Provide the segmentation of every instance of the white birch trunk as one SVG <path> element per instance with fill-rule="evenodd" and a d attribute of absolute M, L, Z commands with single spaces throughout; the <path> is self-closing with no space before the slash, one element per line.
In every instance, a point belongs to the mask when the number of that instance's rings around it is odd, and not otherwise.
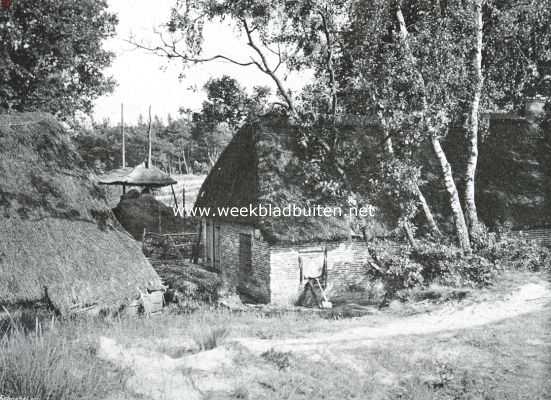
<path fill-rule="evenodd" d="M 471 237 L 476 236 L 479 227 L 479 223 L 475 198 L 475 178 L 478 159 L 478 142 L 479 120 L 479 111 L 483 84 L 482 65 L 483 25 L 482 6 L 483 0 L 474 0 L 474 11 L 476 26 L 475 52 L 473 60 L 473 67 L 475 75 L 475 84 L 473 96 L 470 106 L 467 147 L 468 147 L 467 156 L 464 198 L 467 223 Z"/>
<path fill-rule="evenodd" d="M 468 232 L 463 211 L 461 205 L 457 188 L 454 181 L 451 167 L 437 137 L 433 136 L 431 140 L 432 146 L 439 163 L 444 181 L 446 190 L 448 194 L 451 209 L 458 239 L 460 247 L 465 253 L 470 254 L 472 251 Z"/>

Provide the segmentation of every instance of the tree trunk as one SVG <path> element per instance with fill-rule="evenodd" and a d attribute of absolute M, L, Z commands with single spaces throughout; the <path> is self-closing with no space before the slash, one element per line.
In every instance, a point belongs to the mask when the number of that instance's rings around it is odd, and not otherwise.
<path fill-rule="evenodd" d="M 409 222 L 405 222 L 407 223 L 404 223 L 403 228 L 406 235 L 406 237 L 409 243 L 412 247 L 413 249 L 417 249 L 417 247 L 415 239 L 410 225 Z"/>
<path fill-rule="evenodd" d="M 425 197 L 421 191 L 418 185 L 416 185 L 416 189 L 418 200 L 420 204 L 426 219 L 431 231 L 437 236 L 441 236 L 442 234 L 438 227 L 438 226 L 431 211 L 427 201 Z"/>
<path fill-rule="evenodd" d="M 470 254 L 472 251 L 467 227 L 465 221 L 465 217 L 461 205 L 458 192 L 453 177 L 451 167 L 441 146 L 439 139 L 433 135 L 431 138 L 432 146 L 440 165 L 442 174 L 450 200 L 450 205 L 460 246 L 465 252 Z M 415 59 L 409 47 L 407 38 L 408 32 L 400 5 L 396 11 L 396 17 L 398 22 L 400 33 L 400 37 L 405 46 L 411 62 L 415 65 Z M 439 233 L 438 228 L 432 215 L 429 209 L 429 214 L 425 213 L 430 224 L 433 223 Z M 420 72 L 416 69 L 417 78 L 424 89 L 425 85 L 424 79 Z M 425 95 L 423 95 L 423 112 L 426 113 L 427 108 L 427 100 Z M 420 191 L 418 195 L 422 205 L 427 205 L 426 200 L 423 202 L 424 197 Z"/>
<path fill-rule="evenodd" d="M 415 187 L 416 195 L 420 204 L 430 229 L 436 236 L 441 236 L 441 232 L 438 227 L 431 210 L 426 199 L 420 189 L 416 182 Z M 394 149 L 392 139 L 388 134 L 384 142 L 385 151 L 389 157 L 394 157 Z"/>
<path fill-rule="evenodd" d="M 183 162 L 186 174 L 190 174 L 190 168 L 189 166 L 187 156 L 186 158 L 185 147 L 182 151 Z"/>
<path fill-rule="evenodd" d="M 321 12 L 320 15 L 322 20 L 322 24 L 323 30 L 325 36 L 327 49 L 326 60 L 326 66 L 329 77 L 329 83 L 331 98 L 331 110 L 330 108 L 332 122 L 335 123 L 337 115 L 337 85 L 335 76 L 335 72 L 333 62 L 333 42 L 328 22 L 328 14 Z"/>
<path fill-rule="evenodd" d="M 151 110 L 151 104 L 149 107 L 148 132 L 148 151 L 147 168 L 151 168 L 152 166 L 152 131 Z"/>
<path fill-rule="evenodd" d="M 478 157 L 478 141 L 479 119 L 479 112 L 483 81 L 482 70 L 482 45 L 483 35 L 482 0 L 475 0 L 474 9 L 476 28 L 475 52 L 473 60 L 473 65 L 475 77 L 475 84 L 473 96 L 470 106 L 470 111 L 468 125 L 467 158 L 465 182 L 464 200 L 465 204 L 466 218 L 471 238 L 475 236 L 479 229 L 479 223 L 475 199 L 475 179 Z"/>
<path fill-rule="evenodd" d="M 444 179 L 445 187 L 449 197 L 449 201 L 453 216 L 454 223 L 460 247 L 465 253 L 470 254 L 472 251 L 468 231 L 460 201 L 458 192 L 454 181 L 451 167 L 438 138 L 433 136 L 431 139 L 433 150 L 439 162 L 443 179 Z"/>

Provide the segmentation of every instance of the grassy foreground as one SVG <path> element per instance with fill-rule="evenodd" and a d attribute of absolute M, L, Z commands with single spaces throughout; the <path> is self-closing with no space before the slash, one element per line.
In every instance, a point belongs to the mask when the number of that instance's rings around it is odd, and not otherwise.
<path fill-rule="evenodd" d="M 547 399 L 551 391 L 551 308 L 547 306 L 538 311 L 479 327 L 420 335 L 396 335 L 346 349 L 329 349 L 316 353 L 268 351 L 257 355 L 231 343 L 238 338 L 275 339 L 306 338 L 315 333 L 335 333 L 364 326 L 379 326 L 389 320 L 398 321 L 409 309 L 387 311 L 360 318 L 335 320 L 325 319 L 315 313 L 279 313 L 267 315 L 260 312 L 231 313 L 227 311 L 206 308 L 191 314 L 168 312 L 149 318 L 74 319 L 62 321 L 47 319 L 34 326 L 15 324 L 0 337 L 0 395 L 44 399 L 127 399 L 142 398 L 129 391 L 126 384 L 133 372 L 104 361 L 97 355 L 99 338 L 103 336 L 112 338 L 122 345 L 165 354 L 175 359 L 191 352 L 198 352 L 221 346 L 237 348 L 233 368 L 215 374 L 213 380 L 242 382 L 237 389 L 220 394 L 201 392 L 204 399 L 285 399 Z M 530 274 L 519 274 L 513 278 L 504 279 L 500 285 L 475 295 L 485 300 L 502 298 L 514 285 L 535 278 Z M 432 307 L 436 313 L 440 307 L 462 308 L 463 302 Z"/>

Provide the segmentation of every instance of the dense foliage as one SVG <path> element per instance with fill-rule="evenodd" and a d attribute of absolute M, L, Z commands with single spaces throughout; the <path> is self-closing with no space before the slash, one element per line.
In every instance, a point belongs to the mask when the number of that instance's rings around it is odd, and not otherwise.
<path fill-rule="evenodd" d="M 116 16 L 107 11 L 107 2 L 103 0 L 46 0 L 37 2 L 30 0 L 20 0 L 13 2 L 12 7 L 0 12 L 0 109 L 23 111 L 46 111 L 64 117 L 74 116 L 77 111 L 91 112 L 94 99 L 112 90 L 114 82 L 104 74 L 104 69 L 109 66 L 114 55 L 103 48 L 102 42 L 114 34 L 117 21 Z"/>
<path fill-rule="evenodd" d="M 394 243 L 374 241 L 369 246 L 375 265 L 369 271 L 371 281 L 381 282 L 380 292 L 385 295 L 377 301 L 389 301 L 394 298 L 408 297 L 410 291 L 417 292 L 433 285 L 456 288 L 467 287 L 482 287 L 492 284 L 499 273 L 503 271 L 549 271 L 551 264 L 551 251 L 534 241 L 528 240 L 521 235 L 505 231 L 498 235 L 486 232 L 486 246 L 477 250 L 476 254 L 466 255 L 458 248 L 446 242 L 438 243 L 427 241 L 419 241 L 417 247 L 398 246 Z"/>

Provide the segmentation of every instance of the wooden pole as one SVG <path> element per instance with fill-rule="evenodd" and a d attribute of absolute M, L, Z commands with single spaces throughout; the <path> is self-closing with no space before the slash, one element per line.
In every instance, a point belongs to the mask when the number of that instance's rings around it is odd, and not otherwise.
<path fill-rule="evenodd" d="M 157 205 L 158 207 L 158 230 L 159 234 L 162 234 L 161 216 L 160 202 L 159 201 Z"/>
<path fill-rule="evenodd" d="M 173 193 L 174 203 L 175 207 L 177 207 L 177 200 L 173 185 L 171 183 L 170 187 L 171 185 L 172 195 Z"/>
<path fill-rule="evenodd" d="M 122 102 L 121 105 L 121 126 L 122 146 L 122 167 L 125 168 L 126 166 L 125 147 L 125 142 L 124 123 L 124 106 Z"/>
<path fill-rule="evenodd" d="M 183 214 L 182 212 L 183 218 L 183 224 L 185 230 L 186 209 L 185 208 L 186 202 L 185 189 L 185 185 L 183 181 L 182 190 L 182 206 Z"/>
<path fill-rule="evenodd" d="M 148 159 L 147 168 L 150 168 L 152 165 L 152 127 L 151 108 L 151 104 L 149 107 L 148 134 Z"/>
<path fill-rule="evenodd" d="M 186 213 L 185 209 L 186 203 L 186 193 L 185 186 L 183 186 L 182 191 L 182 205 L 184 212 L 184 217 Z"/>

